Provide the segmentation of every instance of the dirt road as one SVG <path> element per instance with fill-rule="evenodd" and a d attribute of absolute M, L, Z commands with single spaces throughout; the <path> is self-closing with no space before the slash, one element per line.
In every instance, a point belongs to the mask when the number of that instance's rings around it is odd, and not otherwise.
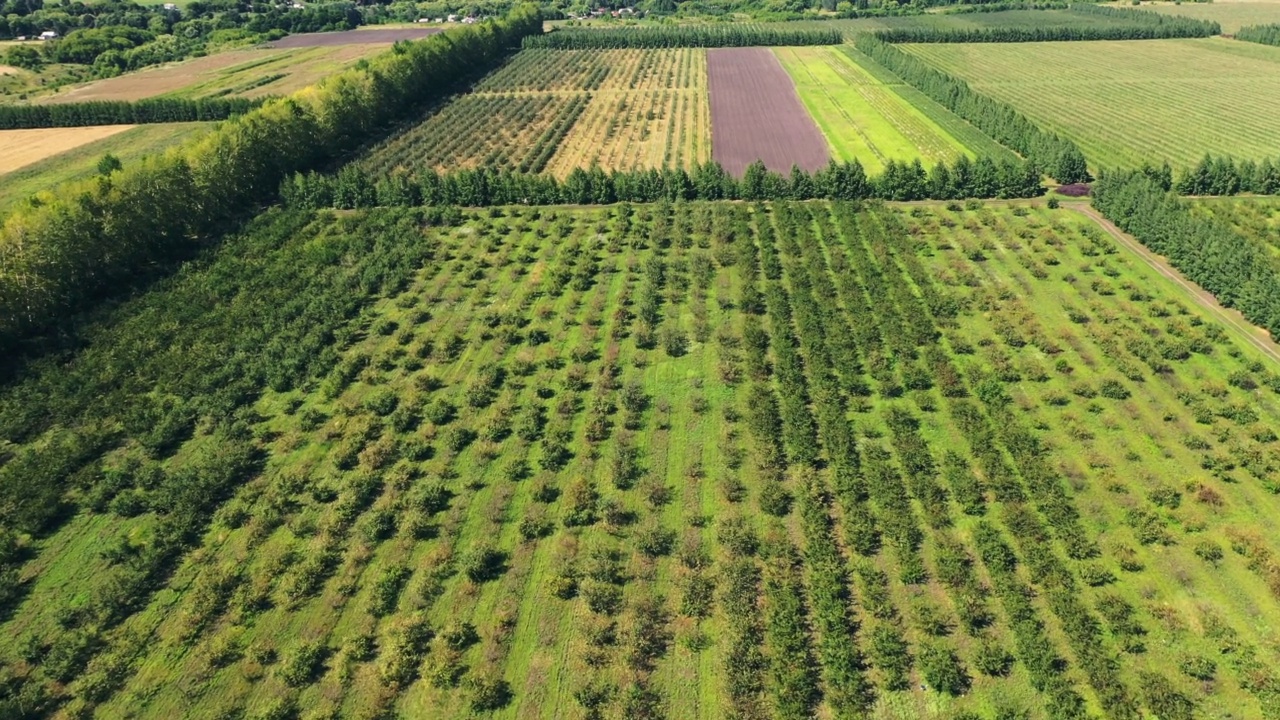
<path fill-rule="evenodd" d="M 1091 219 L 1106 231 L 1119 244 L 1133 253 L 1161 274 L 1184 288 L 1196 303 L 1221 319 L 1240 336 L 1274 360 L 1280 363 L 1280 347 L 1273 340 L 1268 332 L 1252 324 L 1237 311 L 1222 306 L 1212 294 L 1185 278 L 1161 256 L 1151 251 L 1134 238 L 1126 234 L 1086 203 L 1063 203 L 1063 207 L 1082 214 Z"/>

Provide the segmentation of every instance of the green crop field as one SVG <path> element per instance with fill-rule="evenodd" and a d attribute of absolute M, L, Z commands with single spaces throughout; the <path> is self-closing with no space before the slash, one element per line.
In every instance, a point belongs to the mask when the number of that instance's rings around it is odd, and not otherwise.
<path fill-rule="evenodd" d="M 123 162 L 134 162 L 144 156 L 158 153 L 169 147 L 197 137 L 210 129 L 213 123 L 174 123 L 139 126 L 120 133 L 46 158 L 37 163 L 0 175 L 0 215 L 39 192 L 50 189 L 59 183 L 86 178 L 97 173 L 97 164 L 105 154 L 112 154 Z"/>
<path fill-rule="evenodd" d="M 1026 43 L 1018 44 L 943 44 L 902 46 L 937 67 L 968 81 L 975 90 L 1009 103 L 1043 127 L 1062 133 L 1076 142 L 1095 166 L 1129 166 L 1166 161 L 1176 167 L 1190 166 L 1206 153 L 1254 160 L 1275 155 L 1275 138 L 1280 136 L 1280 49 L 1217 38 L 1188 40 Z"/>
<path fill-rule="evenodd" d="M 1244 26 L 1280 23 L 1280 3 L 1272 2 L 1231 2 L 1198 3 L 1200 2 L 1182 3 L 1157 2 L 1143 4 L 1142 9 L 1170 15 L 1178 15 L 1202 20 L 1218 22 L 1225 34 L 1233 34 Z M 1120 5 L 1128 8 L 1128 3 Z"/>
<path fill-rule="evenodd" d="M 1079 15 L 1060 10 L 1009 10 L 997 12 L 949 13 L 930 12 L 925 14 L 814 21 L 799 21 L 788 24 L 795 27 L 820 28 L 837 28 L 848 37 L 858 34 L 893 29 L 919 28 L 972 29 L 994 27 L 1095 27 L 1122 23 L 1122 20 Z"/>
<path fill-rule="evenodd" d="M 0 394 L 6 483 L 38 467 L 68 473 L 66 510 L 43 521 L 57 531 L 24 541 L 23 589 L 0 633 L 3 672 L 63 698 L 67 712 L 105 717 L 467 717 L 832 717 L 866 712 L 880 718 L 1152 716 L 1259 717 L 1274 710 L 1280 592 L 1271 522 L 1278 511 L 1280 370 L 1075 211 L 1003 206 L 888 208 L 836 204 L 680 203 L 593 209 L 377 210 L 341 214 L 271 211 L 188 272 L 100 317 L 89 344 L 68 361 L 35 368 Z"/>
<path fill-rule="evenodd" d="M 817 47 L 813 48 L 776 48 L 775 52 L 794 81 L 800 97 L 831 145 L 833 157 L 846 162 L 858 159 L 871 174 L 878 174 L 888 160 L 909 161 L 920 159 L 927 165 L 954 161 L 967 149 L 894 92 L 893 88 L 880 82 L 846 55 L 833 48 Z"/>

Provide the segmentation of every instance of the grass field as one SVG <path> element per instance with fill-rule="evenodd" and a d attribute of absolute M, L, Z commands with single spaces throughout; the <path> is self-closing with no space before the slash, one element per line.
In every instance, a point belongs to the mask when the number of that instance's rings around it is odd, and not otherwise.
<path fill-rule="evenodd" d="M 372 150 L 364 163 L 381 171 L 486 166 L 536 172 L 549 171 L 562 179 L 575 168 L 597 164 L 605 170 L 684 166 L 710 159 L 710 123 L 707 98 L 706 55 L 701 49 L 674 50 L 611 50 L 597 51 L 525 50 L 478 83 L 474 91 L 453 101 L 417 125 L 409 127 Z"/>
<path fill-rule="evenodd" d="M 97 164 L 103 155 L 110 153 L 126 163 L 201 135 L 212 127 L 213 123 L 175 123 L 138 126 L 102 135 L 103 128 L 74 128 L 31 131 L 0 131 L 0 157 L 21 153 L 22 146 L 9 146 L 5 140 L 13 133 L 38 133 L 59 137 L 71 136 L 61 149 L 45 146 L 48 151 L 40 161 L 0 175 L 0 214 L 5 213 L 31 196 L 62 182 L 89 177 L 97 173 Z M 91 141 L 76 144 L 87 135 Z"/>
<path fill-rule="evenodd" d="M 1177 4 L 1166 2 L 1144 3 L 1142 9 L 1170 15 L 1178 15 L 1202 20 L 1219 22 L 1224 34 L 1233 34 L 1244 26 L 1280 23 L 1280 2 L 1219 2 L 1208 3 L 1183 3 Z M 1128 3 L 1120 5 L 1128 8 Z"/>
<path fill-rule="evenodd" d="M 118 76 L 60 88 L 52 94 L 28 93 L 35 102 L 78 102 L 100 100 L 133 100 L 158 96 L 194 98 L 234 96 L 251 97 L 288 94 L 309 85 L 366 57 L 387 50 L 390 43 L 287 49 L 264 49 L 260 48 L 229 50 Z"/>
<path fill-rule="evenodd" d="M 1167 161 L 1176 167 L 1188 167 L 1207 153 L 1251 159 L 1275 156 L 1275 138 L 1280 135 L 1280 49 L 1216 38 L 1207 39 L 1112 42 L 1065 42 L 979 45 L 951 44 L 902 46 L 935 66 L 968 81 L 974 89 L 1010 104 L 1044 127 L 1061 133 L 1078 143 L 1093 166 L 1130 166 Z"/>
<path fill-rule="evenodd" d="M 701 203 L 585 209 L 518 208 L 467 213 L 453 226 L 426 228 L 412 212 L 272 213 L 157 292 L 120 307 L 83 350 L 2 391 L 6 459 L 58 442 L 62 428 L 124 427 L 93 470 L 115 480 L 70 496 L 77 507 L 51 536 L 31 540 L 25 597 L 2 625 L 0 660 L 69 698 L 65 712 L 110 717 L 283 717 L 303 709 L 322 716 L 499 717 L 830 717 L 864 708 L 873 718 L 1048 717 L 1045 707 L 1067 708 L 1058 716 L 1263 717 L 1259 697 L 1278 681 L 1280 589 L 1274 574 L 1277 453 L 1280 371 L 1080 214 L 1031 206 L 876 208 L 807 204 Z M 174 482 L 208 480 L 229 456 L 262 468 L 237 477 L 154 591 L 114 605 L 147 556 Z M 191 386 L 193 361 L 219 368 L 218 382 Z"/>
<path fill-rule="evenodd" d="M 879 174 L 886 162 L 921 159 L 927 167 L 942 162 L 950 163 L 964 153 L 974 154 L 935 124 L 921 111 L 897 95 L 893 87 L 880 82 L 847 55 L 834 48 L 817 47 L 813 48 L 777 48 L 775 52 L 793 79 L 802 100 L 831 145 L 833 157 L 843 161 L 859 160 L 871 175 Z"/>

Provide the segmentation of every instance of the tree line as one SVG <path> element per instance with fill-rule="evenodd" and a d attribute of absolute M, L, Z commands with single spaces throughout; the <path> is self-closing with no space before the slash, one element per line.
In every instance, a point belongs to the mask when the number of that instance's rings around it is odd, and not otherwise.
<path fill-rule="evenodd" d="M 409 116 L 426 104 L 443 98 L 459 84 L 489 70 L 516 47 L 523 36 L 542 31 L 538 8 L 528 5 L 502 19 L 455 29 L 417 42 L 397 44 L 392 50 L 286 98 L 272 101 L 223 123 L 212 133 L 179 149 L 100 178 L 61 186 L 8 216 L 0 233 L 0 347 L 49 326 L 99 296 L 188 253 L 275 196 L 281 181 L 291 173 L 318 166 L 358 147 L 392 121 Z"/>
<path fill-rule="evenodd" d="M 1090 5 L 1082 6 L 1072 5 L 1067 13 L 1098 18 L 1102 21 L 1095 25 L 1073 26 L 998 26 L 971 28 L 920 27 L 883 30 L 874 34 L 877 38 L 890 43 L 1004 43 L 1060 41 L 1123 40 L 1208 37 L 1221 33 L 1219 23 L 1156 13 Z"/>
<path fill-rule="evenodd" d="M 857 159 L 849 163 L 833 162 L 812 174 L 795 166 L 788 175 L 768 171 L 760 161 L 750 165 L 740 179 L 732 177 L 716 162 L 696 166 L 691 172 L 680 169 L 620 171 L 607 172 L 598 167 L 574 169 L 563 181 L 550 175 L 486 168 L 464 169 L 441 174 L 429 170 L 415 175 L 382 176 L 352 164 L 333 174 L 296 173 L 281 184 L 281 196 L 286 205 L 314 208 L 416 207 L 450 205 L 476 207 L 499 205 L 608 204 L 616 202 L 648 202 L 686 200 L 881 199 L 894 201 L 1037 197 L 1043 193 L 1040 171 L 1027 161 L 994 161 L 986 157 L 973 161 L 964 155 L 952 164 L 939 164 L 927 171 L 917 159 L 910 163 L 890 161 L 881 175 L 870 179 Z"/>
<path fill-rule="evenodd" d="M 1162 255 L 1189 278 L 1214 295 L 1225 306 L 1237 309 L 1250 321 L 1275 334 L 1280 334 L 1280 274 L 1267 251 L 1220 220 L 1194 215 L 1189 204 L 1170 193 L 1152 174 L 1139 171 L 1104 171 L 1092 188 L 1092 203 L 1098 210 L 1153 251 Z"/>
<path fill-rule="evenodd" d="M 1041 129 L 1023 115 L 1008 105 L 973 91 L 968 84 L 933 68 L 926 63 L 871 35 L 859 35 L 854 42 L 855 47 L 897 75 L 902 79 L 1004 145 L 1014 150 L 1063 184 L 1087 181 L 1090 177 L 1084 155 L 1072 141 Z"/>
<path fill-rule="evenodd" d="M 614 28 L 598 30 L 578 29 L 558 29 L 547 34 L 526 36 L 523 42 L 525 48 L 576 49 L 593 49 L 705 47 L 790 46 L 841 44 L 843 35 L 836 29 L 792 29 L 754 24 L 726 24 L 721 26 L 666 26 Z"/>
<path fill-rule="evenodd" d="M 234 115 L 243 114 L 263 104 L 264 99 L 233 98 L 183 99 L 174 98 L 152 98 L 135 101 L 98 101 L 74 103 L 38 105 L 14 105 L 0 106 L 0 129 L 20 129 L 125 124 L 141 124 L 224 120 Z"/>
<path fill-rule="evenodd" d="M 1216 158 L 1206 155 L 1201 161 L 1181 175 L 1175 184 L 1170 184 L 1165 173 L 1164 189 L 1174 188 L 1181 195 L 1202 195 L 1222 196 L 1249 193 L 1267 195 L 1280 195 L 1280 157 L 1275 162 L 1268 158 L 1258 162 L 1252 160 L 1236 161 L 1231 158 Z"/>
<path fill-rule="evenodd" d="M 1268 45 L 1276 46 L 1280 46 L 1280 24 L 1268 24 L 1243 27 L 1236 33 L 1234 37 L 1239 40 Z"/>

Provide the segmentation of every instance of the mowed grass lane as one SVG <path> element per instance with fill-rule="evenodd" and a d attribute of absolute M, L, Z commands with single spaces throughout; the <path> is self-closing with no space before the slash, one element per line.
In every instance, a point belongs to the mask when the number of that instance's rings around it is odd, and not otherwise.
<path fill-rule="evenodd" d="M 851 59 L 834 48 L 807 47 L 803 48 L 776 48 L 775 52 L 794 81 L 802 101 L 828 140 L 834 156 L 845 162 L 857 159 L 871 175 L 878 174 L 887 162 L 921 160 L 927 165 L 953 161 L 968 149 Z"/>
<path fill-rule="evenodd" d="M 945 71 L 969 82 L 975 90 L 1009 103 L 1046 128 L 1063 134 L 1077 142 L 1093 166 L 1134 166 L 1147 162 L 1189 166 L 1207 153 L 1254 159 L 1273 156 L 1280 133 L 1280 49 L 1217 38 L 1184 40 L 910 45 L 901 47 Z"/>

